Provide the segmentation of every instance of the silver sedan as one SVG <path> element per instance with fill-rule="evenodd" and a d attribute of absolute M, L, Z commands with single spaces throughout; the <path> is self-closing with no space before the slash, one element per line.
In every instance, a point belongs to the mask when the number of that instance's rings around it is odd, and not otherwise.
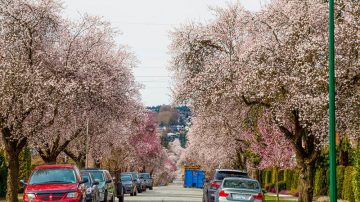
<path fill-rule="evenodd" d="M 215 195 L 215 202 L 232 202 L 236 201 L 249 202 L 262 202 L 264 201 L 264 197 L 262 193 L 260 184 L 257 180 L 242 178 L 230 177 L 232 178 L 224 178 L 220 187 L 217 191 Z"/>

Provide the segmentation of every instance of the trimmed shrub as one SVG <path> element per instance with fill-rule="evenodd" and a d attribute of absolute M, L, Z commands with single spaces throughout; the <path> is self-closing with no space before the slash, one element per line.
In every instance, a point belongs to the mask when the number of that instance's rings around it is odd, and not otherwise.
<path fill-rule="evenodd" d="M 0 197 L 5 197 L 6 193 L 6 187 L 7 173 L 7 169 L 5 161 L 5 156 L 2 150 L 0 150 Z"/>
<path fill-rule="evenodd" d="M 342 196 L 341 198 L 345 200 L 353 202 L 354 201 L 355 201 L 353 188 L 352 184 L 352 180 L 354 176 L 354 167 L 350 166 L 349 166 L 345 168 L 344 174 L 344 178 L 342 190 Z"/>
<path fill-rule="evenodd" d="M 284 174 L 285 176 L 285 171 L 283 170 L 279 170 L 278 173 L 279 177 L 278 180 L 281 181 L 285 181 L 285 177 Z"/>
<path fill-rule="evenodd" d="M 327 195 L 328 189 L 329 187 L 327 178 L 323 176 L 326 176 L 326 170 L 323 168 L 317 168 L 316 172 L 315 173 L 314 190 L 314 196 L 320 196 Z"/>
<path fill-rule="evenodd" d="M 356 152 L 354 154 L 354 163 L 355 165 L 353 181 L 352 180 L 353 185 L 354 197 L 356 202 L 359 202 L 360 200 L 360 145 L 358 142 L 358 146 Z"/>
<path fill-rule="evenodd" d="M 336 174 L 337 188 L 337 198 L 341 198 L 342 196 L 342 190 L 344 179 L 344 175 L 345 167 L 343 166 L 337 166 Z"/>
<path fill-rule="evenodd" d="M 276 169 L 274 168 L 273 167 L 272 171 L 271 175 L 272 173 L 271 178 L 271 183 L 276 183 Z"/>
<path fill-rule="evenodd" d="M 299 189 L 299 185 L 300 175 L 298 170 L 294 170 L 294 172 L 292 176 L 291 185 L 291 190 L 297 190 Z"/>
<path fill-rule="evenodd" d="M 284 182 L 285 180 L 286 184 L 287 189 L 291 189 L 292 181 L 292 177 L 294 172 L 291 170 L 286 170 L 284 174 L 284 179 L 285 177 Z"/>
<path fill-rule="evenodd" d="M 32 169 L 31 160 L 31 156 L 30 149 L 27 147 L 25 147 L 21 152 L 19 158 L 20 165 L 19 172 L 19 180 L 25 180 L 29 179 Z M 19 184 L 19 193 L 23 192 L 24 187 L 23 186 Z"/>

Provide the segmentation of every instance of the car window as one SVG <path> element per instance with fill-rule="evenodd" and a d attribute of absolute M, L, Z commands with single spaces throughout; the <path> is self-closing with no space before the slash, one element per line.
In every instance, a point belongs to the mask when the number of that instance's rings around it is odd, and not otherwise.
<path fill-rule="evenodd" d="M 259 183 L 257 181 L 253 181 L 237 179 L 225 179 L 223 182 L 223 188 L 229 188 L 244 189 L 259 190 L 260 188 Z"/>
<path fill-rule="evenodd" d="M 104 176 L 103 171 L 89 171 L 93 176 L 93 178 L 97 181 L 102 182 L 106 181 L 105 180 Z"/>
<path fill-rule="evenodd" d="M 243 172 L 235 171 L 218 171 L 217 173 L 216 171 L 215 178 L 217 180 L 222 180 L 227 177 L 235 177 L 248 178 L 248 174 Z"/>
<path fill-rule="evenodd" d="M 121 178 L 122 181 L 131 181 L 132 179 L 131 175 L 122 175 Z"/>
<path fill-rule="evenodd" d="M 30 179 L 29 184 L 63 184 L 76 183 L 77 181 L 74 169 L 68 168 L 53 168 L 49 169 L 41 169 L 35 170 Z"/>
<path fill-rule="evenodd" d="M 88 182 L 84 184 L 87 186 L 90 186 L 91 180 L 90 176 L 88 175 L 90 174 L 83 174 L 81 175 L 83 180 L 86 179 L 87 179 Z"/>
<path fill-rule="evenodd" d="M 106 172 L 107 180 L 112 180 L 112 178 L 109 172 L 106 171 L 105 174 Z"/>
<path fill-rule="evenodd" d="M 146 173 L 143 173 L 139 175 L 144 179 L 150 179 L 150 174 Z"/>

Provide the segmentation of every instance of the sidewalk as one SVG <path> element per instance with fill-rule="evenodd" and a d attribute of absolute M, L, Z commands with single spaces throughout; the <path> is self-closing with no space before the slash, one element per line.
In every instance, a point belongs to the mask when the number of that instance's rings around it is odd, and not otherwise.
<path fill-rule="evenodd" d="M 291 201 L 297 201 L 298 199 L 298 198 L 291 195 L 289 195 L 279 194 L 279 196 L 280 200 Z M 276 194 L 274 193 L 266 193 L 265 196 L 267 196 L 274 197 L 276 201 Z"/>

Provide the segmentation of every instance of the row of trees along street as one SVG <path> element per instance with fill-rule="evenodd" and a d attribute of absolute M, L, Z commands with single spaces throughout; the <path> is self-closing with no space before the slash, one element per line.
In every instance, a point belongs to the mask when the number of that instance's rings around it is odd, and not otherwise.
<path fill-rule="evenodd" d="M 313 198 L 315 166 L 323 149 L 327 147 L 328 141 L 328 48 L 328 6 L 326 1 L 303 0 L 305 1 L 275 0 L 269 2 L 260 12 L 254 13 L 248 12 L 240 4 L 232 4 L 225 8 L 213 8 L 214 20 L 206 23 L 194 22 L 186 24 L 173 31 L 171 48 L 172 60 L 171 69 L 175 75 L 176 83 L 174 88 L 176 101 L 180 104 L 188 104 L 193 112 L 192 125 L 188 134 L 189 142 L 183 161 L 204 166 L 208 171 L 218 167 L 229 167 L 252 170 L 274 167 L 277 169 L 298 168 L 300 173 L 299 202 L 310 202 Z M 353 148 L 359 142 L 360 124 L 360 60 L 359 56 L 360 20 L 360 3 L 356 0 L 336 1 L 335 10 L 336 74 L 336 97 L 337 131 L 340 138 L 349 137 Z M 359 167 L 354 178 L 359 180 Z"/>
<path fill-rule="evenodd" d="M 12 202 L 18 201 L 19 162 L 19 154 L 27 147 L 36 152 L 45 163 L 59 161 L 59 157 L 65 154 L 81 167 L 85 167 L 85 156 L 110 168 L 114 171 L 136 170 L 151 172 L 155 175 L 171 171 L 166 166 L 168 159 L 168 154 L 162 146 L 156 130 L 156 120 L 154 115 L 146 110 L 139 101 L 139 85 L 134 80 L 131 70 L 138 62 L 132 53 L 123 46 L 119 46 L 115 42 L 116 33 L 111 27 L 109 23 L 96 16 L 83 15 L 79 21 L 71 21 L 61 16 L 62 6 L 60 2 L 55 0 L 0 0 L 0 129 L 1 133 L 0 146 L 0 153 L 4 151 L 7 170 L 7 191 L 6 200 Z"/>

